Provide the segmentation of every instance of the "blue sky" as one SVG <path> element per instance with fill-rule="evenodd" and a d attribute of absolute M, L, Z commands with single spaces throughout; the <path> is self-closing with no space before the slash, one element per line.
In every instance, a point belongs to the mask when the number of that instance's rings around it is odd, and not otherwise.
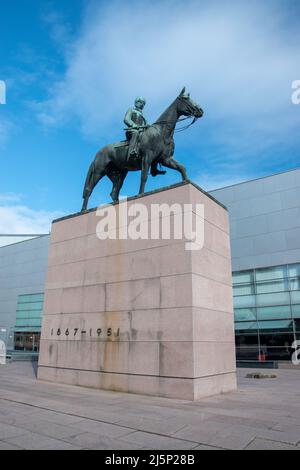
<path fill-rule="evenodd" d="M 234 0 L 203 1 L 179 0 L 140 1 L 61 0 L 57 1 L 25 0 L 1 0 L 0 77 L 7 85 L 7 105 L 0 105 L 0 153 L 1 157 L 0 232 L 44 232 L 49 230 L 49 221 L 58 215 L 75 212 L 81 208 L 82 187 L 88 167 L 98 149 L 107 143 L 123 139 L 123 115 L 138 94 L 147 97 L 145 115 L 151 122 L 163 111 L 185 85 L 193 97 L 204 109 L 205 115 L 194 127 L 176 136 L 175 157 L 186 165 L 190 177 L 206 190 L 300 166 L 300 107 L 291 103 L 292 82 L 300 77 L 300 2 L 289 0 L 242 1 Z M 166 177 L 149 178 L 147 189 L 152 189 L 179 181 L 179 175 L 169 170 Z M 102 180 L 91 200 L 90 206 L 109 200 L 110 182 Z M 123 195 L 137 194 L 140 174 L 134 172 L 128 178 L 122 191 Z"/>

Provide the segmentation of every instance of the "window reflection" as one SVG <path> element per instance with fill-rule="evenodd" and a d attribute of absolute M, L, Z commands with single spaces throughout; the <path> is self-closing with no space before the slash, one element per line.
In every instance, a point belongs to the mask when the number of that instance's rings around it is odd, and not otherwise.
<path fill-rule="evenodd" d="M 43 305 L 44 294 L 37 293 L 39 294 L 33 294 L 19 295 L 16 314 L 16 321 L 14 331 L 14 349 L 19 351 L 30 352 L 38 352 L 39 350 L 40 335 L 42 319 Z"/>
<path fill-rule="evenodd" d="M 256 320 L 256 309 L 254 308 L 246 308 L 242 309 L 235 309 L 234 314 L 235 312 L 235 321 L 238 322 L 249 321 Z"/>
<path fill-rule="evenodd" d="M 285 306 L 271 306 L 267 307 L 257 308 L 257 316 L 258 320 L 262 320 L 283 319 L 288 319 L 292 317 L 291 307 L 292 306 L 289 305 Z"/>
<path fill-rule="evenodd" d="M 287 277 L 287 266 L 285 265 L 283 266 L 279 266 L 266 268 L 258 269 L 255 272 L 255 276 L 256 282 L 268 280 L 278 279 L 282 279 Z"/>
<path fill-rule="evenodd" d="M 233 274 L 234 300 L 235 314 L 237 359 L 262 361 L 273 360 L 290 360 L 292 352 L 291 346 L 294 341 L 300 337 L 300 263 L 295 264 L 263 268 L 254 270 L 240 271 Z"/>

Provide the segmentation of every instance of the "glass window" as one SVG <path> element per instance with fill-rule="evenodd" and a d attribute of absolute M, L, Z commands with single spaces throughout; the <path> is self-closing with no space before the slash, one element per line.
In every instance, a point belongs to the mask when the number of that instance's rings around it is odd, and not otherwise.
<path fill-rule="evenodd" d="M 260 353 L 259 348 L 257 345 L 236 345 L 236 359 L 239 361 L 258 361 L 260 357 Z"/>
<path fill-rule="evenodd" d="M 290 333 L 288 334 L 284 334 L 260 334 L 260 346 L 261 354 L 264 356 L 265 360 L 273 360 L 290 361 L 292 353 L 293 353 L 292 346 L 294 339 L 294 335 Z"/>
<path fill-rule="evenodd" d="M 237 333 L 238 331 L 240 335 L 242 331 L 246 332 L 248 334 L 257 333 L 257 322 L 236 322 L 235 325 L 235 329 Z"/>
<path fill-rule="evenodd" d="M 236 346 L 242 346 L 246 345 L 253 346 L 257 346 L 258 344 L 258 331 L 256 330 L 252 330 L 248 335 L 247 333 L 243 334 L 240 333 L 236 334 Z"/>
<path fill-rule="evenodd" d="M 242 308 L 255 307 L 255 296 L 253 295 L 251 296 L 242 296 L 234 297 L 234 307 L 237 308 Z"/>
<path fill-rule="evenodd" d="M 17 311 L 32 310 L 42 310 L 43 306 L 43 302 L 30 302 L 26 303 L 18 303 L 17 310 Z"/>
<path fill-rule="evenodd" d="M 256 272 L 256 282 L 261 281 L 277 279 L 282 279 L 287 277 L 287 267 L 288 266 L 284 265 L 283 266 L 279 266 L 267 268 L 257 269 Z"/>
<path fill-rule="evenodd" d="M 235 317 L 235 321 L 239 322 L 246 321 L 251 321 L 256 320 L 256 313 L 255 308 L 246 308 L 244 309 L 235 309 L 234 311 Z"/>
<path fill-rule="evenodd" d="M 254 281 L 254 273 L 251 269 L 251 271 L 245 271 L 233 272 L 233 283 L 234 285 L 244 283 L 253 283 Z"/>
<path fill-rule="evenodd" d="M 294 291 L 295 290 L 300 290 L 300 279 L 299 277 L 297 278 L 290 279 L 290 290 Z"/>
<path fill-rule="evenodd" d="M 37 327 L 41 326 L 41 318 L 23 318 L 21 319 L 16 319 L 16 327 L 37 326 Z"/>
<path fill-rule="evenodd" d="M 294 319 L 295 327 L 296 332 L 299 332 L 300 334 L 300 320 L 298 319 L 296 319 L 295 321 Z"/>
<path fill-rule="evenodd" d="M 27 310 L 23 311 L 18 311 L 17 314 L 17 318 L 33 317 L 37 318 L 42 316 L 42 310 Z"/>
<path fill-rule="evenodd" d="M 291 303 L 294 304 L 300 304 L 300 291 L 292 291 L 291 294 Z"/>
<path fill-rule="evenodd" d="M 291 318 L 292 315 L 290 306 L 271 306 L 273 307 L 269 307 L 257 308 L 257 316 L 258 320 L 263 320 L 282 319 L 287 319 Z"/>
<path fill-rule="evenodd" d="M 280 281 L 274 281 L 270 282 L 258 283 L 256 284 L 256 288 L 257 294 L 268 293 L 274 293 L 278 292 L 287 291 L 289 290 L 289 287 L 288 280 L 284 280 Z"/>
<path fill-rule="evenodd" d="M 30 302 L 20 303 L 19 301 L 17 308 L 17 310 L 42 310 L 43 306 L 43 302 Z"/>
<path fill-rule="evenodd" d="M 236 340 L 236 356 L 238 360 L 258 360 L 259 354 L 259 346 L 258 348 L 259 341 L 258 337 L 257 322 L 253 323 L 244 323 L 244 329 L 246 326 L 250 326 L 250 329 L 244 331 L 240 330 L 236 333 L 235 342 Z"/>
<path fill-rule="evenodd" d="M 288 269 L 289 277 L 295 277 L 300 276 L 300 265 L 299 263 L 297 264 L 292 264 L 288 266 Z"/>
<path fill-rule="evenodd" d="M 40 337 L 40 333 L 33 332 L 29 332 L 23 333 L 17 332 L 14 336 L 14 344 L 15 350 L 25 351 L 30 352 L 38 352 L 39 350 Z"/>
<path fill-rule="evenodd" d="M 18 298 L 18 303 L 33 302 L 43 302 L 44 298 L 44 294 L 28 294 L 24 295 L 20 295 Z"/>
<path fill-rule="evenodd" d="M 32 327 L 41 327 L 42 318 L 43 302 L 44 294 L 32 294 L 20 295 L 18 298 L 17 310 L 16 315 L 16 324 L 15 326 L 23 330 L 27 330 L 31 331 Z M 23 334 L 22 339 L 23 343 L 25 337 Z"/>
<path fill-rule="evenodd" d="M 256 302 L 258 307 L 263 306 L 272 306 L 285 305 L 289 305 L 290 303 L 290 296 L 289 292 L 280 292 L 282 293 L 263 294 L 257 295 L 256 298 Z"/>
<path fill-rule="evenodd" d="M 300 305 L 292 305 L 292 314 L 293 318 L 297 318 L 296 319 L 300 318 Z"/>
<path fill-rule="evenodd" d="M 32 310 L 34 311 L 29 311 L 17 312 L 17 320 L 21 320 L 27 318 L 36 318 L 41 319 L 42 317 L 42 311 L 38 311 Z"/>
<path fill-rule="evenodd" d="M 293 332 L 293 321 L 291 320 L 283 320 L 279 321 L 276 320 L 272 321 L 260 321 L 259 320 L 258 325 L 260 332 L 260 334 L 269 332 L 270 333 L 289 332 Z"/>
<path fill-rule="evenodd" d="M 17 319 L 28 318 L 28 312 L 26 311 L 18 311 L 17 314 Z"/>
<path fill-rule="evenodd" d="M 243 285 L 238 285 L 233 287 L 233 295 L 236 296 L 251 295 L 255 293 L 254 290 L 254 285 L 252 284 L 247 284 Z"/>

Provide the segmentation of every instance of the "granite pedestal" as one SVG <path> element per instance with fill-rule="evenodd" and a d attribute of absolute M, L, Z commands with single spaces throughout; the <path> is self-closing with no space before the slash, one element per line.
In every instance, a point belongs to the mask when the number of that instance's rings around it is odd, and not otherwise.
<path fill-rule="evenodd" d="M 204 244 L 199 236 L 192 250 L 187 249 L 187 239 L 176 239 L 171 227 L 171 239 L 154 238 L 142 239 L 125 238 L 129 223 L 124 218 L 115 225 L 125 239 L 99 239 L 104 237 L 96 210 L 67 217 L 53 223 L 49 255 L 38 376 L 42 380 L 119 391 L 190 400 L 236 390 L 236 376 L 229 229 L 227 209 L 191 182 L 166 188 L 127 201 L 129 213 L 135 204 L 142 204 L 149 211 L 156 204 L 172 204 L 175 211 L 152 220 L 143 213 L 139 221 L 139 230 L 170 222 L 173 228 L 179 205 L 190 212 L 192 223 L 204 230 Z M 196 213 L 196 204 L 202 205 L 205 213 Z M 124 203 L 113 205 L 118 215 Z"/>

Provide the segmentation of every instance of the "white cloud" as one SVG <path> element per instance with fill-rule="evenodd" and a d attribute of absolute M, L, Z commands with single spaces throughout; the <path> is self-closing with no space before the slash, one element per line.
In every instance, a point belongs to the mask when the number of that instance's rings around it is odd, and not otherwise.
<path fill-rule="evenodd" d="M 41 18 L 46 27 L 48 27 L 50 32 L 51 37 L 59 50 L 65 50 L 67 44 L 69 44 L 72 39 L 72 28 L 70 24 L 68 24 L 65 17 L 61 11 L 59 12 L 53 9 L 50 4 L 46 4 L 45 9 L 41 16 Z"/>
<path fill-rule="evenodd" d="M 14 203 L 18 202 L 22 199 L 22 195 L 21 194 L 13 193 L 0 193 L 0 204 L 7 203 Z"/>
<path fill-rule="evenodd" d="M 53 88 L 47 111 L 58 119 L 67 117 L 69 113 L 80 118 L 84 131 L 103 137 L 115 120 L 121 117 L 127 105 L 131 103 L 136 94 L 142 93 L 148 97 L 154 115 L 173 98 L 182 85 L 186 84 L 201 104 L 206 103 L 209 115 L 220 118 L 255 116 L 263 122 L 290 104 L 290 94 L 291 82 L 297 73 L 300 54 L 296 38 L 300 39 L 300 34 L 295 34 L 292 42 L 281 32 L 280 9 L 267 2 L 268 7 L 254 1 L 251 6 L 244 2 L 212 2 L 210 6 L 200 1 L 174 1 L 131 3 L 112 1 L 105 7 L 91 1 L 82 31 L 77 41 L 73 43 L 65 76 Z"/>
<path fill-rule="evenodd" d="M 2 246 L 17 242 L 29 238 L 27 237 L 2 237 L 6 234 L 46 234 L 50 232 L 51 221 L 63 215 L 61 212 L 55 212 L 35 210 L 21 204 L 21 196 L 17 194 L 8 193 L 10 194 L 0 194 L 0 246 Z"/>
<path fill-rule="evenodd" d="M 256 177 L 248 174 L 241 173 L 237 173 L 231 176 L 225 172 L 220 172 L 219 174 L 207 172 L 204 172 L 196 178 L 195 182 L 201 186 L 205 191 L 211 191 L 217 189 L 222 188 L 240 183 L 246 181 Z"/>
<path fill-rule="evenodd" d="M 283 151 L 279 157 L 283 162 L 289 146 L 299 136 L 300 110 L 291 104 L 291 83 L 299 76 L 300 50 L 300 30 L 293 27 L 292 17 L 288 23 L 286 2 L 275 1 L 253 2 L 194 1 L 124 2 L 114 0 L 105 4 L 95 1 L 89 1 L 82 28 L 76 41 L 68 42 L 66 48 L 66 71 L 63 77 L 52 85 L 49 100 L 38 105 L 37 110 L 41 122 L 47 126 L 65 125 L 69 121 L 78 122 L 84 135 L 95 142 L 107 142 L 123 137 L 123 115 L 137 94 L 145 95 L 147 99 L 146 114 L 150 121 L 155 119 L 175 97 L 183 85 L 187 86 L 193 98 L 204 108 L 205 114 L 202 122 L 197 124 L 198 131 L 192 131 L 186 141 L 186 149 L 193 151 L 200 140 L 224 148 L 215 159 L 216 172 L 224 171 L 222 160 L 228 162 L 225 178 L 230 179 L 233 172 L 249 174 L 249 167 L 258 168 L 262 163 L 259 155 L 271 149 Z M 213 160 L 210 155 L 204 155 L 210 165 Z M 249 155 L 255 155 L 250 164 Z"/>

